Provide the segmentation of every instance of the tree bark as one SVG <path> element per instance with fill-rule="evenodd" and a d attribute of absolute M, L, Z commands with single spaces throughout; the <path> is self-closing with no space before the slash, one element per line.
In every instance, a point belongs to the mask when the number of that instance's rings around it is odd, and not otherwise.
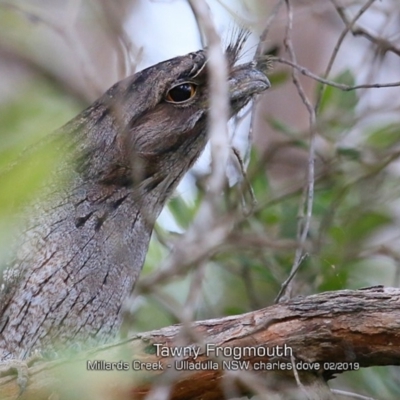
<path fill-rule="evenodd" d="M 137 335 L 123 342 L 97 348 L 63 360 L 37 363 L 29 368 L 29 384 L 19 399 L 110 399 L 114 400 L 141 399 L 152 390 L 157 400 L 170 391 L 172 399 L 219 399 L 252 393 L 291 393 L 297 389 L 307 398 L 333 398 L 320 382 L 331 379 L 336 374 L 363 367 L 390 365 L 400 365 L 400 289 L 377 286 L 365 289 L 329 292 L 298 298 L 263 309 L 237 316 L 195 322 L 190 326 L 176 325 Z M 16 399 L 19 391 L 15 373 L 8 371 L 0 379 L 0 398 L 4 400 Z M 174 349 L 185 351 L 186 355 L 179 357 L 165 357 L 165 353 Z M 103 370 L 109 363 L 120 361 L 111 372 Z M 118 371 L 117 366 L 126 367 L 128 371 Z M 133 369 L 132 361 L 136 361 L 137 371 Z M 206 369 L 190 370 L 201 365 Z M 238 361 L 243 363 L 238 365 L 231 362 Z M 293 369 L 294 364 L 297 368 L 296 374 Z M 315 390 L 322 390 L 318 395 Z"/>

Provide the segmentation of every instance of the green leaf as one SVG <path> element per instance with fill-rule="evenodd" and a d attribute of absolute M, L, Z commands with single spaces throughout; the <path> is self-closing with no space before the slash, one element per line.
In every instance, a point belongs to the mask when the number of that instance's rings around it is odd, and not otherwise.
<path fill-rule="evenodd" d="M 351 148 L 337 148 L 337 154 L 341 156 L 345 157 L 350 160 L 356 161 L 360 161 L 361 160 L 361 156 L 362 152 L 357 149 Z"/>
<path fill-rule="evenodd" d="M 268 78 L 273 88 L 279 85 L 283 84 L 288 81 L 289 77 L 290 76 L 288 72 L 284 71 L 278 71 L 280 72 L 276 72 L 269 74 L 268 73 Z"/>
<path fill-rule="evenodd" d="M 346 112 L 346 113 L 354 111 L 355 107 L 357 103 L 357 96 L 355 91 L 344 91 L 340 89 L 327 85 L 324 90 L 321 100 L 320 107 L 320 113 L 323 113 L 332 108 L 335 110 L 341 110 Z M 333 79 L 334 82 L 351 86 L 355 86 L 355 79 L 353 74 L 351 70 L 346 70 L 340 74 Z"/>
<path fill-rule="evenodd" d="M 277 131 L 283 133 L 291 138 L 297 138 L 298 136 L 298 132 L 293 129 L 293 128 L 286 124 L 282 121 L 272 117 L 268 118 L 268 120 L 269 125 L 270 123 L 271 128 Z"/>
<path fill-rule="evenodd" d="M 193 219 L 194 215 L 196 211 L 196 205 L 192 206 L 185 202 L 181 196 L 175 196 L 168 202 L 168 207 L 176 221 L 182 228 L 187 229 L 190 223 Z"/>
<path fill-rule="evenodd" d="M 58 166 L 64 155 L 62 151 L 64 147 L 60 136 L 53 135 L 51 140 L 44 140 L 52 131 L 60 126 L 76 113 L 77 109 L 75 104 L 56 90 L 45 81 L 38 80 L 32 85 L 25 88 L 19 97 L 14 98 L 12 102 L 7 103 L 0 108 L 0 124 L 2 128 L 0 135 L 0 218 L 6 217 L 18 206 L 30 201 L 39 193 L 41 187 L 54 169 Z"/>
<path fill-rule="evenodd" d="M 385 126 L 376 128 L 370 133 L 369 132 L 368 137 L 366 143 L 370 146 L 377 149 L 384 149 L 392 147 L 400 142 L 400 125 L 397 123 L 392 123 Z"/>
<path fill-rule="evenodd" d="M 384 226 L 392 222 L 392 218 L 386 214 L 382 212 L 372 211 L 367 212 L 361 212 L 355 216 L 355 218 L 348 226 L 344 228 L 347 232 L 348 238 L 348 243 L 359 241 L 371 235 Z"/>

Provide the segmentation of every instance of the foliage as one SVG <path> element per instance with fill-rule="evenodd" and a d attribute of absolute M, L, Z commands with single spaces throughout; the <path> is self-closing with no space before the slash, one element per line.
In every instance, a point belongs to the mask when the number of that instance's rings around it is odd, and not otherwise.
<path fill-rule="evenodd" d="M 381 118 L 380 122 L 368 123 L 368 113 L 362 105 L 366 91 L 343 91 L 332 86 L 325 86 L 317 114 L 317 137 L 322 146 L 317 146 L 315 187 L 313 195 L 313 212 L 305 246 L 306 255 L 295 278 L 294 293 L 304 295 L 318 292 L 375 285 L 398 285 L 400 274 L 398 244 L 399 221 L 397 216 L 400 178 L 396 167 L 400 146 L 400 126 L 397 120 Z M 226 215 L 234 221 L 234 230 L 206 261 L 201 287 L 201 300 L 196 303 L 195 318 L 205 318 L 242 313 L 271 304 L 291 270 L 298 245 L 298 224 L 304 221 L 302 204 L 305 182 L 294 182 L 283 192 L 271 175 L 274 157 L 258 148 L 252 149 L 247 175 L 257 202 L 254 206 L 246 184 L 226 188 L 218 203 L 222 215 Z M 44 142 L 43 146 L 34 147 L 45 135 L 63 124 L 82 108 L 61 90 L 55 81 L 36 76 L 10 100 L 0 104 L 0 265 L 8 247 L 14 207 L 34 199 L 41 186 L 62 155 L 55 146 Z M 178 322 L 173 304 L 184 305 L 191 294 L 191 283 L 197 276 L 193 266 L 163 286 L 162 290 L 170 301 L 163 301 L 154 294 L 146 293 L 137 298 L 135 306 L 135 331 L 144 331 Z M 354 388 L 366 388 L 364 392 L 397 399 L 400 388 L 394 387 L 393 370 L 377 368 L 347 374 L 342 383 Z M 144 277 L 154 273 L 168 256 L 174 244 L 180 245 L 183 233 L 170 233 L 165 225 L 158 226 L 151 243 L 143 273 Z M 191 202 L 176 194 L 167 206 L 177 225 L 185 231 L 190 228 L 206 196 L 206 186 L 200 179 Z M 310 135 L 274 116 L 264 115 L 263 122 L 273 131 L 280 134 L 286 147 L 303 156 L 306 174 Z M 345 68 L 330 80 L 336 83 L 354 86 L 357 80 L 357 72 Z M 292 81 L 289 72 L 275 71 L 271 75 L 271 81 L 276 90 Z M 1 19 L 11 26 L 7 34 L 14 31 L 27 36 L 26 25 L 17 20 Z M 26 147 L 32 149 L 20 163 Z M 315 97 L 322 88 L 317 84 Z"/>
<path fill-rule="evenodd" d="M 11 237 L 11 233 L 15 227 L 14 215 L 23 205 L 35 200 L 39 193 L 42 185 L 57 166 L 63 157 L 61 139 L 45 140 L 49 133 L 70 119 L 79 109 L 76 103 L 46 79 L 38 79 L 34 82 L 28 83 L 11 101 L 0 105 L 0 246 L 0 266 L 2 253 L 8 248 Z"/>

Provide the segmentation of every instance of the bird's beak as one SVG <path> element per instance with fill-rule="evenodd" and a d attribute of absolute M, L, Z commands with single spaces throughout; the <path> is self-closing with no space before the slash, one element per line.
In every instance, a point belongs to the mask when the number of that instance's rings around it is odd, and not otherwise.
<path fill-rule="evenodd" d="M 233 103 L 242 100 L 247 99 L 253 95 L 258 94 L 268 89 L 271 85 L 265 73 L 257 69 L 251 62 L 234 68 L 230 74 L 229 83 L 230 98 Z"/>

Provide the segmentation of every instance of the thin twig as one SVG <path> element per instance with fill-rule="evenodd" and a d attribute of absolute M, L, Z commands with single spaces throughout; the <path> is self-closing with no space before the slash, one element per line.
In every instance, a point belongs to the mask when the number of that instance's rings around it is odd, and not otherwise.
<path fill-rule="evenodd" d="M 278 0 L 272 10 L 269 17 L 268 18 L 263 31 L 260 36 L 260 40 L 255 54 L 255 59 L 257 60 L 261 55 L 261 53 L 263 49 L 264 43 L 268 35 L 270 28 L 280 9 L 283 4 L 284 4 L 285 0 Z"/>
<path fill-rule="evenodd" d="M 311 400 L 307 391 L 303 384 L 301 383 L 297 369 L 295 363 L 295 359 L 293 355 L 291 357 L 291 362 L 293 369 L 294 375 L 296 382 L 297 385 L 308 400 Z"/>
<path fill-rule="evenodd" d="M 272 59 L 273 61 L 284 64 L 288 65 L 297 70 L 302 74 L 321 83 L 329 86 L 334 87 L 343 91 L 351 91 L 361 89 L 372 89 L 381 88 L 396 87 L 400 86 L 400 81 L 385 83 L 366 84 L 356 85 L 352 86 L 335 82 L 319 76 L 313 73 L 306 68 L 291 61 L 286 59 L 277 57 Z"/>
<path fill-rule="evenodd" d="M 228 81 L 227 62 L 221 46 L 221 40 L 213 23 L 211 14 L 207 4 L 204 0 L 188 0 L 191 6 L 199 25 L 202 29 L 207 40 L 208 50 L 208 57 L 207 66 L 209 73 L 210 101 L 209 112 L 209 136 L 211 144 L 212 166 L 212 171 L 208 181 L 208 191 L 192 224 L 182 239 L 158 271 L 154 274 L 141 280 L 138 285 L 142 291 L 148 290 L 155 284 L 160 283 L 184 271 L 189 265 L 193 267 L 213 255 L 218 246 L 222 244 L 233 227 L 233 221 L 220 219 L 218 201 L 226 180 L 226 167 L 230 153 L 230 142 L 228 132 Z"/>
<path fill-rule="evenodd" d="M 292 266 L 291 272 L 287 280 L 283 284 L 274 302 L 278 302 L 286 292 L 291 296 L 292 286 L 292 281 L 306 255 L 303 253 L 311 223 L 313 205 L 314 193 L 315 170 L 314 166 L 315 152 L 316 117 L 314 109 L 307 97 L 298 79 L 297 70 L 293 68 L 292 73 L 292 80 L 297 89 L 299 95 L 309 114 L 310 144 L 309 148 L 307 186 L 305 190 L 305 197 L 300 206 L 300 219 L 298 222 L 298 238 L 299 244 L 295 256 L 294 262 Z M 290 0 L 285 0 L 287 10 L 288 20 L 284 43 L 287 50 L 292 61 L 297 64 L 296 58 L 291 38 L 293 25 L 293 11 L 291 5 Z M 305 208 L 305 216 L 302 215 Z"/>
<path fill-rule="evenodd" d="M 255 54 L 254 59 L 257 61 L 260 57 L 263 49 L 264 43 L 268 35 L 271 26 L 285 0 L 278 0 L 273 9 L 267 21 L 263 31 L 260 36 L 258 45 Z M 253 128 L 255 120 L 257 102 L 257 98 L 253 100 L 253 105 L 251 111 L 251 115 L 249 135 L 249 142 L 252 143 L 253 141 Z"/>
<path fill-rule="evenodd" d="M 99 84 L 93 77 L 97 75 L 92 71 L 88 71 L 88 66 L 93 67 L 93 63 L 88 59 L 86 51 L 82 47 L 79 40 L 74 40 L 70 36 L 71 34 L 75 35 L 75 30 L 67 31 L 66 26 L 61 26 L 45 18 L 38 14 L 29 11 L 17 5 L 6 2 L 2 2 L 0 6 L 10 9 L 24 16 L 27 20 L 33 24 L 41 24 L 50 29 L 58 35 L 72 51 L 72 54 L 76 54 L 76 60 L 79 64 L 82 75 L 93 93 L 97 96 L 97 95 L 101 94 L 102 90 Z"/>
<path fill-rule="evenodd" d="M 352 20 L 348 23 L 347 23 L 345 28 L 342 32 L 338 39 L 331 56 L 328 63 L 327 67 L 323 76 L 325 80 L 329 75 L 333 66 L 334 62 L 346 36 L 351 30 L 354 26 L 357 21 L 369 8 L 376 0 L 370 0 L 362 6 L 358 12 Z M 316 102 L 315 109 L 317 113 L 319 108 L 325 87 L 323 84 L 319 89 Z M 343 11 L 341 7 L 337 5 L 336 0 L 331 0 L 332 3 L 340 15 L 341 15 Z"/>
<path fill-rule="evenodd" d="M 228 92 L 228 79 L 227 62 L 221 46 L 221 40 L 218 34 L 211 14 L 207 3 L 203 0 L 188 0 L 191 6 L 199 25 L 203 32 L 207 40 L 207 47 L 208 59 L 207 66 L 209 73 L 210 101 L 209 122 L 209 136 L 211 145 L 212 167 L 212 171 L 209 181 L 209 190 L 211 195 L 219 195 L 225 183 L 226 177 L 225 173 L 230 151 L 230 143 L 227 124 L 229 117 Z"/>
<path fill-rule="evenodd" d="M 377 399 L 361 395 L 354 393 L 349 392 L 335 389 L 331 389 L 331 392 L 338 395 L 343 396 L 350 398 L 362 400 L 375 400 Z"/>

